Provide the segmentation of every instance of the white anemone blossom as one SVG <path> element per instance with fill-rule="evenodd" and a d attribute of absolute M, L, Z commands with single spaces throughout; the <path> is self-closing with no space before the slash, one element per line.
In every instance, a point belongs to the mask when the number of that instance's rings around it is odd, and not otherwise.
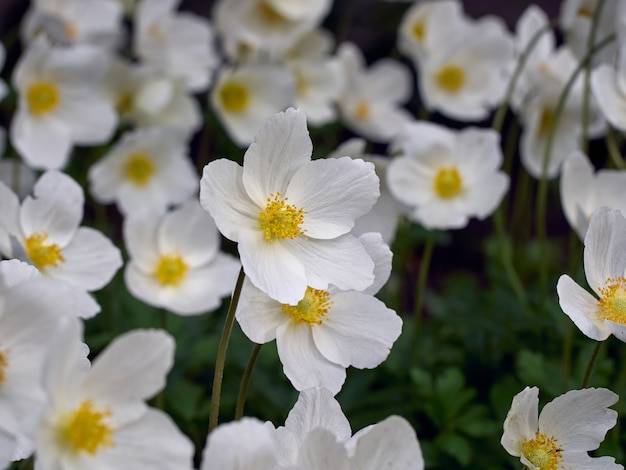
<path fill-rule="evenodd" d="M 373 296 L 388 279 L 391 269 L 391 252 L 378 233 L 368 233 L 359 238 L 375 262 L 375 283 L 363 292 L 341 290 L 331 285 L 325 290 L 308 287 L 304 296 L 295 306 L 280 303 L 270 298 L 248 281 L 244 282 L 236 317 L 244 333 L 253 341 L 261 344 L 276 339 L 278 354 L 286 375 L 297 390 L 323 385 L 334 394 L 340 390 L 345 380 L 347 367 L 374 368 L 386 359 L 391 347 L 401 332 L 402 320 L 394 311 L 386 307 L 384 303 Z"/>
<path fill-rule="evenodd" d="M 556 398 L 544 406 L 540 415 L 538 411 L 539 401 L 537 387 L 527 387 L 514 397 L 505 421 L 501 444 L 509 454 L 519 458 L 525 468 L 536 470 L 577 469 L 616 470 L 625 468 L 617 463 L 610 457 L 590 457 L 588 452 L 597 449 L 608 431 L 616 424 L 618 413 L 608 407 L 618 402 L 618 396 L 610 390 L 602 388 L 594 388 L 570 391 Z"/>
<path fill-rule="evenodd" d="M 598 299 L 580 286 L 569 275 L 562 275 L 557 282 L 557 291 L 561 308 L 586 336 L 597 341 L 604 341 L 612 334 L 622 341 L 626 343 L 626 220 L 620 211 L 601 207 L 592 215 L 584 242 L 584 267 L 587 283 L 598 297 Z"/>
<path fill-rule="evenodd" d="M 379 196 L 379 182 L 372 164 L 349 158 L 311 160 L 312 143 L 307 131 L 305 113 L 301 110 L 288 109 L 269 118 L 245 153 L 243 167 L 230 160 L 222 159 L 211 162 L 204 168 L 200 194 L 201 204 L 213 217 L 220 232 L 229 239 L 237 242 L 241 261 L 246 275 L 254 285 L 281 303 L 296 305 L 304 296 L 308 287 L 325 291 L 330 283 L 341 289 L 362 290 L 372 284 L 374 264 L 361 242 L 349 233 L 356 219 L 369 211 Z"/>
<path fill-rule="evenodd" d="M 214 222 L 208 213 L 201 208 L 195 197 L 187 201 L 174 210 L 164 213 L 149 211 L 127 218 L 124 225 L 124 237 L 129 257 L 125 272 L 125 283 L 132 294 L 150 305 L 161 307 L 182 315 L 197 314 L 215 309 L 221 304 L 221 298 L 230 295 L 235 284 L 240 267 L 238 260 L 233 256 L 219 251 L 219 234 Z"/>
<path fill-rule="evenodd" d="M 392 146 L 400 153 L 390 162 L 387 172 L 387 180 L 390 192 L 401 202 L 411 207 L 410 218 L 428 228 L 461 228 L 467 225 L 470 217 L 485 218 L 497 208 L 508 187 L 508 176 L 499 170 L 502 160 L 498 134 L 490 130 L 468 128 L 457 132 L 429 122 L 417 122 L 407 126 L 395 139 Z"/>
<path fill-rule="evenodd" d="M 620 40 L 621 42 L 616 65 L 601 64 L 592 71 L 591 80 L 591 89 L 601 111 L 610 124 L 621 131 L 626 133 L 626 36 Z"/>

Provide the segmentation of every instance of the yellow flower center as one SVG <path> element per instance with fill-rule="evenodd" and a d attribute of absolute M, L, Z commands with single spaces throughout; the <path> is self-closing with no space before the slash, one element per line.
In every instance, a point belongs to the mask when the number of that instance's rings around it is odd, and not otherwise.
<path fill-rule="evenodd" d="M 548 107 L 544 107 L 542 111 L 539 124 L 537 131 L 539 136 L 546 136 L 551 129 L 553 125 L 555 114 L 554 109 Z"/>
<path fill-rule="evenodd" d="M 308 82 L 302 73 L 296 73 L 296 86 L 297 94 L 300 96 L 305 96 L 307 92 L 309 87 Z"/>
<path fill-rule="evenodd" d="M 145 153 L 140 151 L 129 154 L 124 168 L 125 172 L 125 177 L 137 186 L 146 186 L 156 171 L 155 166 L 151 158 Z"/>
<path fill-rule="evenodd" d="M 177 254 L 168 254 L 166 255 L 161 255 L 158 260 L 153 274 L 160 284 L 167 286 L 175 286 L 180 284 L 186 276 L 189 269 L 189 266 L 181 255 Z"/>
<path fill-rule="evenodd" d="M 120 92 L 115 100 L 115 107 L 119 114 L 123 116 L 129 114 L 133 110 L 134 106 L 134 97 L 131 92 L 125 91 L 127 92 Z"/>
<path fill-rule="evenodd" d="M 304 297 L 295 306 L 284 304 L 282 306 L 284 313 L 288 314 L 293 320 L 299 323 L 307 323 L 311 326 L 322 324 L 324 318 L 332 304 L 330 300 L 328 291 L 315 289 L 307 287 Z"/>
<path fill-rule="evenodd" d="M 561 468 L 560 463 L 562 459 L 562 450 L 559 448 L 557 440 L 553 437 L 546 437 L 544 433 L 537 432 L 534 439 L 524 441 L 522 444 L 522 453 L 532 464 L 540 470 L 556 470 Z"/>
<path fill-rule="evenodd" d="M 264 0 L 260 2 L 259 6 L 261 17 L 265 22 L 275 26 L 284 23 L 288 20 L 267 1 Z"/>
<path fill-rule="evenodd" d="M 605 281 L 605 286 L 599 289 L 602 296 L 598 303 L 600 310 L 600 314 L 604 319 L 609 320 L 622 325 L 626 325 L 626 278 L 620 277 L 616 279 L 609 278 Z"/>
<path fill-rule="evenodd" d="M 219 91 L 219 95 L 223 106 L 226 110 L 233 113 L 237 113 L 245 111 L 248 108 L 250 100 L 250 93 L 247 87 L 243 83 L 232 80 L 227 80 L 222 86 Z"/>
<path fill-rule="evenodd" d="M 411 31 L 415 39 L 419 42 L 423 42 L 425 37 L 426 29 L 426 25 L 424 19 L 422 18 L 413 23 Z"/>
<path fill-rule="evenodd" d="M 0 384 L 3 383 L 6 377 L 6 370 L 8 366 L 8 359 L 9 351 L 5 350 L 6 351 L 0 351 Z"/>
<path fill-rule="evenodd" d="M 577 15 L 580 17 L 591 19 L 593 18 L 594 14 L 593 10 L 589 8 L 582 6 L 577 10 Z"/>
<path fill-rule="evenodd" d="M 463 185 L 463 180 L 456 166 L 451 166 L 449 167 L 443 167 L 439 169 L 435 176 L 434 183 L 434 191 L 440 198 L 449 199 L 457 196 L 462 191 Z"/>
<path fill-rule="evenodd" d="M 367 102 L 363 101 L 362 101 L 357 104 L 355 108 L 354 113 L 357 119 L 364 120 L 369 119 L 370 115 L 370 108 Z"/>
<path fill-rule="evenodd" d="M 111 426 L 105 422 L 106 418 L 110 416 L 111 412 L 108 409 L 100 410 L 95 407 L 91 400 L 86 400 L 81 403 L 79 407 L 63 420 L 58 430 L 58 435 L 61 442 L 75 452 L 79 452 L 83 451 L 88 453 L 94 455 L 102 448 L 113 446 L 112 438 L 113 430 Z"/>
<path fill-rule="evenodd" d="M 42 116 L 54 110 L 58 105 L 60 100 L 60 96 L 58 88 L 55 84 L 47 81 L 37 81 L 30 85 L 26 93 L 26 102 L 31 113 L 37 116 Z"/>
<path fill-rule="evenodd" d="M 32 235 L 25 240 L 25 251 L 27 255 L 38 269 L 42 269 L 48 266 L 52 266 L 56 267 L 60 263 L 65 262 L 61 247 L 55 243 L 47 243 L 48 234 L 44 232 L 40 232 Z"/>
<path fill-rule="evenodd" d="M 293 239 L 303 233 L 300 226 L 303 222 L 305 212 L 300 208 L 286 202 L 288 198 L 283 199 L 281 192 L 275 194 L 271 194 L 267 199 L 267 203 L 265 209 L 259 213 L 259 218 L 260 228 L 265 234 L 265 239 L 270 243 L 277 238 L 282 239 L 286 238 Z"/>
<path fill-rule="evenodd" d="M 435 80 L 438 86 L 445 91 L 452 94 L 456 93 L 461 90 L 465 83 L 465 72 L 463 68 L 454 64 L 446 64 L 438 71 L 435 77 Z"/>

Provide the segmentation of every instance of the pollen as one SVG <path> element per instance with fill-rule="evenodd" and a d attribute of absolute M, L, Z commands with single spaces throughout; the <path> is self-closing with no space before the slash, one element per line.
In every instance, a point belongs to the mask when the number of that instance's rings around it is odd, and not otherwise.
<path fill-rule="evenodd" d="M 295 306 L 283 304 L 283 311 L 295 321 L 299 323 L 308 323 L 310 326 L 321 325 L 325 316 L 333 303 L 329 299 L 329 295 L 328 291 L 315 289 L 307 287 L 304 297 Z"/>
<path fill-rule="evenodd" d="M 130 154 L 127 158 L 124 170 L 126 179 L 138 186 L 146 186 L 156 171 L 155 166 L 151 158 L 145 152 L 139 151 Z"/>
<path fill-rule="evenodd" d="M 179 254 L 166 254 L 160 256 L 158 260 L 153 274 L 160 284 L 167 286 L 178 286 L 185 278 L 189 269 L 189 266 L 183 257 Z"/>
<path fill-rule="evenodd" d="M 370 118 L 370 108 L 368 103 L 364 101 L 360 101 L 356 106 L 354 110 L 355 117 L 361 120 L 366 120 Z"/>
<path fill-rule="evenodd" d="M 57 267 L 61 263 L 65 262 L 65 258 L 63 256 L 61 247 L 55 243 L 49 243 L 47 240 L 48 234 L 44 232 L 38 232 L 28 237 L 25 241 L 25 251 L 27 255 L 38 269 L 42 269 L 48 266 Z"/>
<path fill-rule="evenodd" d="M 266 239 L 270 244 L 276 239 L 293 239 L 304 233 L 300 226 L 303 222 L 305 212 L 301 209 L 287 202 L 289 198 L 282 198 L 282 193 L 278 192 L 269 196 L 264 210 L 260 212 L 259 217 L 260 228 L 264 233 Z"/>
<path fill-rule="evenodd" d="M 95 455 L 101 449 L 113 446 L 112 438 L 113 434 L 113 428 L 105 421 L 112 414 L 108 409 L 100 410 L 94 406 L 91 400 L 86 400 L 81 403 L 79 407 L 67 416 L 59 427 L 58 434 L 60 441 L 75 452 L 86 452 L 91 455 Z"/>
<path fill-rule="evenodd" d="M 620 277 L 616 279 L 610 278 L 605 282 L 605 286 L 599 289 L 602 296 L 598 303 L 601 317 L 622 325 L 626 325 L 626 278 Z"/>
<path fill-rule="evenodd" d="M 561 466 L 562 456 L 562 450 L 559 448 L 557 440 L 553 437 L 548 437 L 543 433 L 537 432 L 534 439 L 524 441 L 521 446 L 523 455 L 539 470 L 556 470 L 563 467 Z"/>
<path fill-rule="evenodd" d="M 413 23 L 411 31 L 415 39 L 419 42 L 423 42 L 425 38 L 426 30 L 426 26 L 425 22 L 423 18 L 422 18 Z"/>
<path fill-rule="evenodd" d="M 552 128 L 555 116 L 555 113 L 553 109 L 545 106 L 542 110 L 538 128 L 537 129 L 537 133 L 539 136 L 543 136 L 547 135 Z"/>
<path fill-rule="evenodd" d="M 439 169 L 434 178 L 434 191 L 440 198 L 449 199 L 458 196 L 461 192 L 463 188 L 463 180 L 456 166 L 452 166 L 448 167 L 443 167 Z"/>
<path fill-rule="evenodd" d="M 59 105 L 60 99 L 60 95 L 58 87 L 54 83 L 47 81 L 36 81 L 29 86 L 26 95 L 26 102 L 31 113 L 37 116 L 41 116 L 53 111 Z"/>
<path fill-rule="evenodd" d="M 2 351 L 0 351 L 0 384 L 1 384 L 5 381 L 6 377 L 6 370 L 9 364 L 8 360 L 9 352 L 6 350 Z"/>
<path fill-rule="evenodd" d="M 244 111 L 248 108 L 250 101 L 250 93 L 248 88 L 243 83 L 233 80 L 227 80 L 222 86 L 219 91 L 219 96 L 223 106 L 228 111 L 234 113 L 239 113 Z"/>
<path fill-rule="evenodd" d="M 435 80 L 438 86 L 445 91 L 452 94 L 459 92 L 465 84 L 466 78 L 464 69 L 456 64 L 446 64 L 438 71 L 435 77 Z"/>

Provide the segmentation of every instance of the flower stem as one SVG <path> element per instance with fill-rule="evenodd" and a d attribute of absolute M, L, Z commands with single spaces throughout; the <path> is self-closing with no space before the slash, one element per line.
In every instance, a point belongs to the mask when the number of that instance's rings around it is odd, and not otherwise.
<path fill-rule="evenodd" d="M 221 392 L 226 355 L 229 341 L 235 317 L 235 315 L 245 275 L 243 268 L 241 268 L 231 300 L 220 340 L 217 355 L 213 383 L 210 408 L 209 429 L 209 433 L 217 426 L 218 422 Z"/>
<path fill-rule="evenodd" d="M 426 288 L 430 268 L 430 264 L 435 244 L 435 231 L 430 231 L 426 240 L 419 271 L 416 292 L 416 299 L 414 307 L 414 322 L 415 334 L 414 338 L 417 338 L 419 333 L 425 298 Z"/>
<path fill-rule="evenodd" d="M 241 382 L 236 405 L 235 420 L 239 420 L 243 417 L 244 409 L 247 393 L 249 382 L 258 356 L 262 346 L 262 344 L 255 344 L 252 351 Z"/>
<path fill-rule="evenodd" d="M 584 376 L 581 388 L 587 388 L 591 375 L 592 370 L 603 342 L 604 341 L 597 341 L 593 351 Z"/>

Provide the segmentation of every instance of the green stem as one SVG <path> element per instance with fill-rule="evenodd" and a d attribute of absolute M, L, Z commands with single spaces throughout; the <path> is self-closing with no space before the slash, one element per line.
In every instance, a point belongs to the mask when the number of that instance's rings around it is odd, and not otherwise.
<path fill-rule="evenodd" d="M 220 340 L 217 355 L 213 382 L 210 408 L 209 429 L 209 433 L 217 426 L 218 422 L 221 392 L 226 355 L 237 308 L 245 275 L 243 268 L 241 268 L 231 300 Z"/>
<path fill-rule="evenodd" d="M 426 288 L 430 268 L 430 264 L 435 244 L 435 231 L 430 231 L 426 240 L 418 276 L 418 280 L 416 292 L 416 301 L 414 307 L 414 318 L 415 338 L 417 338 L 419 333 L 425 298 Z"/>
<path fill-rule="evenodd" d="M 590 380 L 592 370 L 603 342 L 604 341 L 597 341 L 593 351 L 584 376 L 581 388 L 586 388 Z"/>
<path fill-rule="evenodd" d="M 244 409 L 247 393 L 249 382 L 258 356 L 262 346 L 262 344 L 255 344 L 254 348 L 251 354 L 242 379 L 238 395 L 236 406 L 235 416 L 235 420 L 239 420 L 243 417 Z"/>
<path fill-rule="evenodd" d="M 622 156 L 618 145 L 616 141 L 615 133 L 612 127 L 608 126 L 607 132 L 605 138 L 606 143 L 608 152 L 610 157 L 617 169 L 626 169 L 626 164 Z"/>

